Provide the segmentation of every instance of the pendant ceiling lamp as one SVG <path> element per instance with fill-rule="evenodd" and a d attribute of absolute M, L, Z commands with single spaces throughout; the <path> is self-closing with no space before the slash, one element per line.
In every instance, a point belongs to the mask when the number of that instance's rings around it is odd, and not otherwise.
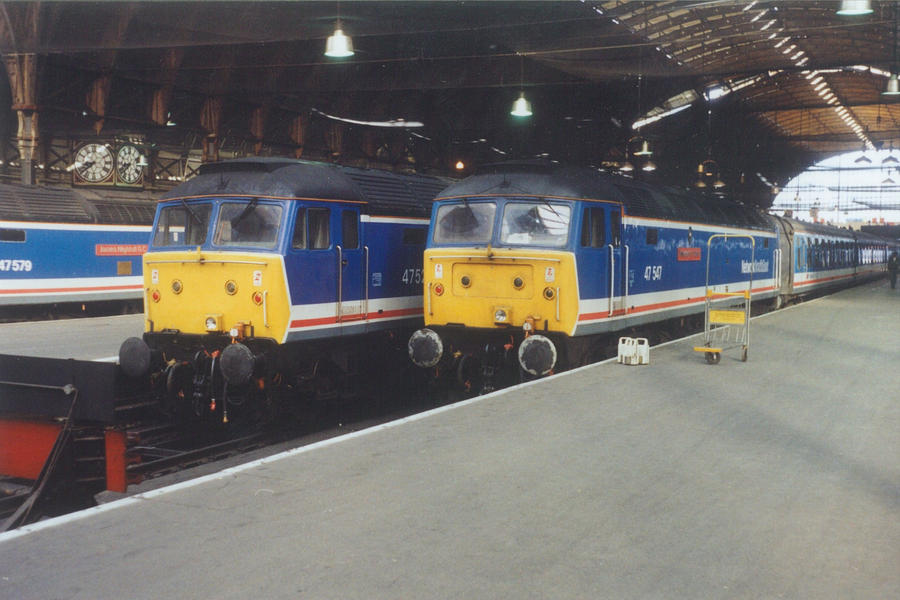
<path fill-rule="evenodd" d="M 514 101 L 510 115 L 518 117 L 528 117 L 533 115 L 531 102 L 526 99 L 523 91 L 521 90 L 519 98 Z"/>
<path fill-rule="evenodd" d="M 839 9 L 837 10 L 837 14 L 843 16 L 858 16 L 870 14 L 873 12 L 870 0 L 842 0 Z"/>
<path fill-rule="evenodd" d="M 524 86 L 524 58 L 520 54 L 520 94 L 513 104 L 510 114 L 513 116 L 522 118 L 525 117 L 529 117 L 533 115 L 531 102 L 526 99 L 523 88 Z"/>
<path fill-rule="evenodd" d="M 353 47 L 352 39 L 343 32 L 340 19 L 337 19 L 335 32 L 327 38 L 326 45 L 325 56 L 336 58 L 343 58 L 351 56 L 355 53 Z"/>

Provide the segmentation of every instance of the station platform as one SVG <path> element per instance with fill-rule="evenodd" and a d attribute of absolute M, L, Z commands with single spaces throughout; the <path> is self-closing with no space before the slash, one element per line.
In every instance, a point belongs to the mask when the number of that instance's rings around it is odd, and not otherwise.
<path fill-rule="evenodd" d="M 900 590 L 900 292 L 880 281 L 753 319 L 748 363 L 740 362 L 740 350 L 726 351 L 716 366 L 694 351 L 697 336 L 651 349 L 650 365 L 628 366 L 609 361 L 317 443 L 189 481 L 0 534 L 0 598 L 390 598 L 668 598 L 899 598 Z"/>
<path fill-rule="evenodd" d="M 144 321 L 143 313 L 123 315 L 0 324 L 0 354 L 6 354 L 49 358 L 116 361 L 122 340 L 132 336 L 140 337 L 143 333 Z"/>

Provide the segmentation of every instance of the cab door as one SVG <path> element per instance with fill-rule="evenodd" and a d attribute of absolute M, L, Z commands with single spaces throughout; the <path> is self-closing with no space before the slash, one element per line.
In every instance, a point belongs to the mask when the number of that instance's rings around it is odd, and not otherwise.
<path fill-rule="evenodd" d="M 624 287 L 625 267 L 624 263 L 620 204 L 600 203 L 584 203 L 582 213 L 582 226 L 579 244 L 578 274 L 581 305 L 580 312 L 592 319 L 608 317 L 621 307 Z"/>
<path fill-rule="evenodd" d="M 336 265 L 338 269 L 339 289 L 337 312 L 338 323 L 344 324 L 365 319 L 365 255 L 360 238 L 360 213 L 358 208 L 354 207 L 340 208 L 337 225 L 340 231 L 336 232 L 338 243 L 335 248 L 337 254 Z"/>
<path fill-rule="evenodd" d="M 620 205 L 609 205 L 608 236 L 609 241 L 608 248 L 610 259 L 609 265 L 610 277 L 610 315 L 626 312 L 625 302 L 627 283 L 626 279 L 627 275 L 626 252 L 623 237 L 622 210 Z"/>

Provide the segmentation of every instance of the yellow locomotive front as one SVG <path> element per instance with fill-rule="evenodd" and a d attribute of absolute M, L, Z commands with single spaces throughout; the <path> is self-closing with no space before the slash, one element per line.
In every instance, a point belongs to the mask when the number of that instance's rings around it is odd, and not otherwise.
<path fill-rule="evenodd" d="M 145 309 L 145 331 L 149 333 L 176 331 L 183 335 L 228 334 L 231 338 L 262 337 L 280 342 L 284 337 L 288 324 L 290 305 L 285 280 L 283 255 L 277 251 L 278 237 L 287 207 L 283 202 L 252 199 L 230 199 L 216 203 L 207 200 L 173 203 L 161 207 L 150 250 L 144 257 Z M 216 211 L 214 224 L 209 223 L 214 207 Z"/>
<path fill-rule="evenodd" d="M 245 384 L 262 381 L 263 358 L 285 338 L 290 318 L 290 301 L 281 246 L 290 203 L 285 200 L 234 196 L 219 198 L 178 199 L 161 203 L 148 252 L 144 255 L 145 331 L 142 338 L 129 338 L 121 346 L 118 360 L 124 372 L 131 377 L 162 374 L 167 396 L 174 405 L 193 406 L 193 413 L 227 420 L 222 395 L 251 394 L 254 389 Z"/>
<path fill-rule="evenodd" d="M 410 358 L 421 367 L 434 367 L 443 361 L 456 365 L 462 382 L 473 374 L 470 357 L 477 357 L 477 368 L 491 374 L 517 362 L 525 370 L 536 375 L 547 374 L 557 361 L 557 346 L 551 340 L 571 335 L 576 325 L 578 301 L 575 259 L 571 246 L 570 233 L 573 208 L 572 201 L 554 198 L 504 195 L 445 199 L 436 204 L 424 264 L 424 302 L 426 327 L 413 335 L 409 344 Z"/>

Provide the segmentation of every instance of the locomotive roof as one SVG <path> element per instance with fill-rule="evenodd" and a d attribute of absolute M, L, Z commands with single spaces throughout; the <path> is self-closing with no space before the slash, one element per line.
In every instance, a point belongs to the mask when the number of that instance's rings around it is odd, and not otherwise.
<path fill-rule="evenodd" d="M 198 175 L 164 194 L 162 200 L 204 196 L 247 196 L 315 199 L 363 202 L 367 208 L 363 211 L 372 214 L 428 217 L 431 203 L 436 194 L 447 185 L 448 180 L 419 174 L 401 174 L 382 170 L 351 167 L 308 161 L 280 158 L 247 158 L 202 164 Z"/>
<path fill-rule="evenodd" d="M 767 215 L 727 198 L 705 195 L 675 188 L 649 184 L 580 167 L 569 167 L 540 162 L 488 164 L 474 175 L 445 189 L 438 198 L 484 195 L 521 195 L 549 196 L 593 200 L 607 200 L 623 203 L 628 215 L 735 226 L 768 228 Z"/>
<path fill-rule="evenodd" d="M 152 223 L 155 210 L 155 203 L 147 197 L 117 196 L 110 192 L 94 190 L 79 190 L 69 187 L 36 186 L 4 183 L 0 185 L 0 219 L 29 222 L 87 223 L 138 225 L 148 225 Z"/>

